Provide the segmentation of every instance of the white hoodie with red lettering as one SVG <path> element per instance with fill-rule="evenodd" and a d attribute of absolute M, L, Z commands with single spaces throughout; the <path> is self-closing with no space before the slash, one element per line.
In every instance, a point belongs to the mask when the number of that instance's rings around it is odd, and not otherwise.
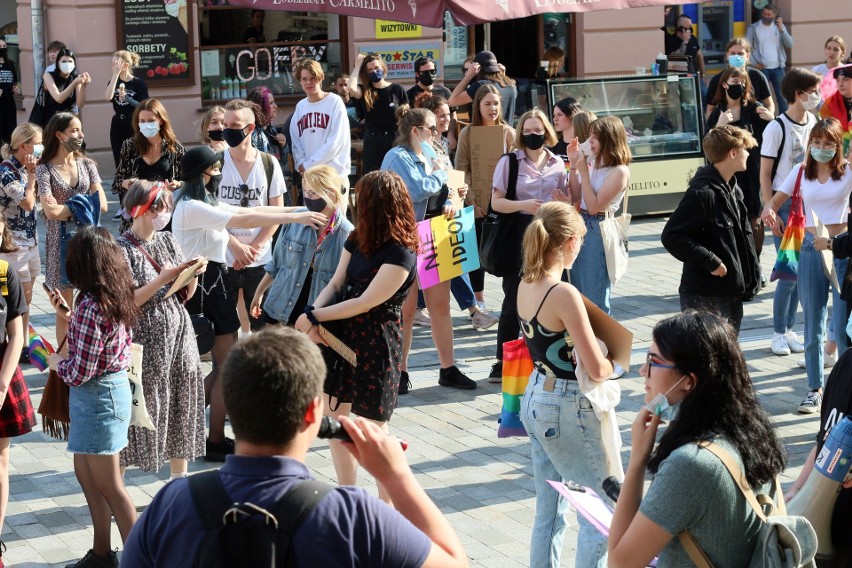
<path fill-rule="evenodd" d="M 319 101 L 312 103 L 306 98 L 298 102 L 290 124 L 290 137 L 293 155 L 297 169 L 302 166 L 306 169 L 319 164 L 328 164 L 345 180 L 349 176 L 351 167 L 351 143 L 349 122 L 345 106 L 341 98 L 333 93 L 327 93 L 325 97 Z"/>

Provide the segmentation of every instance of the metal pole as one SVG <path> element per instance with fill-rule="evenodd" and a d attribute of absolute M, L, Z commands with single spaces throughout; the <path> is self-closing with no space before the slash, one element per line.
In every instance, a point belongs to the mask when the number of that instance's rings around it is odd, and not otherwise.
<path fill-rule="evenodd" d="M 37 94 L 45 68 L 45 52 L 43 26 L 44 22 L 43 5 L 43 0 L 31 0 L 32 40 L 32 49 L 34 68 L 34 86 L 33 97 Z"/>

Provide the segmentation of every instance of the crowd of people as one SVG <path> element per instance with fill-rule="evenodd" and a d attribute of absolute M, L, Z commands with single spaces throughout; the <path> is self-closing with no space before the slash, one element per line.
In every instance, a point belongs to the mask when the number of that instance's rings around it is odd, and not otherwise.
<path fill-rule="evenodd" d="M 45 72 L 40 118 L 2 131 L 0 271 L 4 324 L 0 332 L 0 529 L 8 502 L 8 440 L 34 429 L 35 416 L 19 365 L 30 361 L 24 338 L 34 285 L 42 270 L 34 211 L 41 209 L 48 225 L 43 259 L 59 347 L 48 364 L 70 388 L 68 448 L 92 517 L 93 545 L 75 568 L 118 566 L 109 533 L 113 516 L 126 547 L 121 562 L 129 566 L 172 565 L 199 547 L 202 532 L 187 471 L 191 461 L 226 462 L 218 475 L 227 495 L 271 508 L 291 486 L 311 476 L 303 461 L 324 417 L 339 421 L 352 441 L 329 441 L 339 487 L 322 500 L 292 541 L 301 565 L 358 557 L 360 565 L 466 566 L 465 554 L 452 528 L 415 481 L 388 427 L 400 398 L 412 388 L 408 367 L 414 324 L 427 313 L 443 388 L 475 389 L 478 384 L 456 366 L 450 294 L 478 330 L 498 326 L 490 382 L 502 382 L 503 343 L 523 337 L 535 366 L 520 406 L 532 458 L 536 497 L 529 563 L 536 568 L 560 565 L 568 506 L 546 481 L 570 480 L 598 489 L 613 472 L 625 479 L 608 541 L 581 515 L 575 566 L 644 566 L 657 555 L 663 565 L 686 566 L 687 553 L 677 536 L 687 528 L 716 566 L 738 566 L 751 552 L 759 522 L 733 484 L 712 485 L 713 503 L 735 504 L 697 515 L 690 490 L 693 477 L 721 480 L 725 466 L 693 441 L 713 441 L 735 457 L 751 487 L 762 488 L 783 472 L 787 456 L 755 394 L 737 339 L 746 303 L 763 287 L 759 261 L 765 223 L 779 243 L 792 195 L 801 196 L 806 214 L 798 280 L 780 280 L 774 291 L 772 353 L 803 352 L 808 390 L 799 413 L 823 411 L 824 371 L 848 347 L 849 290 L 832 288 L 819 251 L 832 251 L 837 276 L 852 272 L 847 222 L 852 184 L 852 63 L 844 63 L 845 42 L 837 35 L 825 42 L 826 63 L 813 71 L 787 66 L 782 48 L 792 41 L 772 4 L 765 18 L 727 46 L 728 66 L 710 83 L 703 150 L 708 164 L 696 172 L 661 236 L 662 245 L 684 265 L 679 292 L 682 314 L 658 323 L 642 374 L 647 404 L 633 424 L 628 470 L 608 460 L 603 421 L 593 411 L 584 382 L 606 389 L 625 372 L 595 337 L 584 297 L 608 315 L 613 310 L 604 226 L 627 198 L 632 156 L 625 127 L 618 116 L 596 116 L 571 97 L 556 102 L 551 114 L 536 107 L 514 116 L 518 88 L 492 52 L 482 51 L 465 63 L 464 79 L 452 90 L 435 84 L 436 62 L 418 58 L 411 90 L 387 81 L 385 60 L 375 54 L 358 54 L 351 75 L 336 77 L 327 91 L 321 64 L 302 59 L 292 69 L 306 96 L 280 130 L 273 96 L 264 87 L 205 111 L 197 141 L 177 140 L 166 108 L 133 73 L 139 55 L 116 51 L 104 98 L 114 106 L 110 138 L 116 169 L 110 189 L 120 200 L 117 236 L 98 225 L 108 203 L 96 162 L 87 157 L 80 116 L 92 77 L 76 68 L 76 54 L 60 43 L 50 45 L 56 65 Z M 473 208 L 477 237 L 488 214 L 512 216 L 517 238 L 501 252 L 510 268 L 502 278 L 503 299 L 498 319 L 485 309 L 485 274 L 481 269 L 423 289 L 417 275 L 418 221 L 457 215 L 459 203 Z M 473 128 L 497 127 L 503 147 L 485 203 L 473 196 Z M 123 482 L 127 466 L 157 473 L 167 463 L 171 480 L 139 519 Z M 141 348 L 144 404 L 154 428 L 129 425 L 131 353 Z M 699 56 L 688 19 L 680 20 L 671 52 Z M 363 130 L 362 176 L 350 187 L 352 129 Z M 377 480 L 379 500 L 354 488 L 359 464 Z M 301 191 L 287 187 L 282 163 L 290 152 Z M 822 100 L 820 73 L 835 79 L 836 92 Z M 800 299 L 805 317 L 804 343 L 793 329 Z M 341 546 L 310 546 L 320 527 L 330 542 Z M 361 535 L 369 522 L 383 533 L 368 543 Z M 449 170 L 463 171 L 466 183 L 450 188 Z M 200 358 L 209 351 L 213 369 L 204 377 Z M 463 105 L 469 105 L 469 125 L 456 127 Z M 655 447 L 656 430 L 663 420 L 671 422 Z M 262 16 L 251 39 L 262 42 Z M 646 470 L 656 475 L 643 497 Z M 226 416 L 237 439 L 225 436 Z"/>

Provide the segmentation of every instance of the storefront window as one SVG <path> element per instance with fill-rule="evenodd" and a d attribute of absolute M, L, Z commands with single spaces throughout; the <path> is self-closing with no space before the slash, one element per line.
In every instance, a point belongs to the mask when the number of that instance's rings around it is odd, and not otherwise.
<path fill-rule="evenodd" d="M 444 48 L 444 81 L 457 81 L 461 79 L 463 75 L 462 68 L 463 63 L 468 55 L 468 28 L 465 26 L 459 26 L 455 24 L 449 12 L 445 12 L 444 29 L 444 35 L 445 39 Z"/>
<path fill-rule="evenodd" d="M 276 95 L 302 94 L 299 84 L 292 76 L 292 68 L 295 62 L 306 57 L 320 62 L 329 81 L 342 69 L 341 25 L 339 16 L 301 12 L 269 11 L 224 7 L 199 6 L 200 20 L 200 53 L 203 99 L 227 99 L 245 96 L 246 91 L 258 86 L 266 86 Z"/>

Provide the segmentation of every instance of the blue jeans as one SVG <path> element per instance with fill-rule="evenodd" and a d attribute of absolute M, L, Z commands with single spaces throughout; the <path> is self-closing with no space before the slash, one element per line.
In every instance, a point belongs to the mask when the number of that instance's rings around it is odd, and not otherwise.
<path fill-rule="evenodd" d="M 600 219 L 581 212 L 586 225 L 587 232 L 584 238 L 584 242 L 570 272 L 570 281 L 578 290 L 606 313 L 610 315 L 611 309 L 610 301 L 611 287 L 606 264 L 606 259 L 600 229 Z"/>
<path fill-rule="evenodd" d="M 781 91 L 781 83 L 786 71 L 781 67 L 769 69 L 765 68 L 760 70 L 771 84 L 778 104 L 778 109 L 776 109 L 776 115 L 779 115 L 787 109 L 788 105 Z"/>
<path fill-rule="evenodd" d="M 784 280 L 780 279 L 776 281 L 776 287 L 773 299 L 773 332 L 783 334 L 788 330 L 792 330 L 795 322 L 796 314 L 798 307 L 798 298 L 797 281 L 793 280 Z M 786 224 L 790 212 L 791 200 L 788 198 L 778 211 L 778 216 Z M 782 239 L 773 235 L 776 253 L 780 247 Z"/>
<path fill-rule="evenodd" d="M 568 511 L 568 503 L 548 484 L 548 480 L 573 482 L 592 488 L 597 492 L 608 475 L 599 422 L 587 398 L 581 394 L 576 380 L 556 379 L 552 393 L 544 390 L 544 375 L 534 370 L 521 402 L 520 417 L 529 435 L 536 493 L 536 510 L 531 539 L 530 568 L 559 568 L 564 534 L 566 526 L 565 515 Z M 577 515 L 579 526 L 575 568 L 605 568 L 607 561 L 607 540 L 581 515 Z"/>
<path fill-rule="evenodd" d="M 463 274 L 454 278 L 450 282 L 450 289 L 453 296 L 458 304 L 460 310 L 465 311 L 476 304 L 476 299 L 467 274 Z M 425 300 L 423 296 L 422 290 L 418 290 L 418 302 L 417 307 L 421 309 L 426 307 Z"/>
<path fill-rule="evenodd" d="M 804 338 L 806 370 L 809 389 L 813 390 L 821 388 L 824 382 L 823 364 L 828 296 L 830 291 L 832 295 L 832 320 L 836 329 L 845 329 L 846 309 L 846 302 L 840 298 L 840 293 L 834 289 L 829 280 L 825 275 L 821 253 L 814 248 L 813 236 L 806 232 L 802 247 L 798 270 L 799 294 L 804 316 L 805 330 Z M 848 259 L 835 259 L 833 264 L 840 279 L 845 273 Z M 837 334 L 838 353 L 844 353 L 847 341 L 845 334 Z M 844 325 L 838 326 L 841 321 Z"/>

